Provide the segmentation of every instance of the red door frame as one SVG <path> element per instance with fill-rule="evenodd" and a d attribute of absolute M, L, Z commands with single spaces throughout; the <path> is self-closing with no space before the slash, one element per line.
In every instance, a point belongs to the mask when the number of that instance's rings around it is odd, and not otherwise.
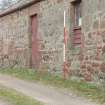
<path fill-rule="evenodd" d="M 33 68 L 38 69 L 39 68 L 40 60 L 39 47 L 38 34 L 38 17 L 36 13 L 35 15 L 33 15 L 29 18 L 31 18 L 31 40 L 32 50 L 31 61 L 32 65 L 31 63 L 32 67 Z"/>

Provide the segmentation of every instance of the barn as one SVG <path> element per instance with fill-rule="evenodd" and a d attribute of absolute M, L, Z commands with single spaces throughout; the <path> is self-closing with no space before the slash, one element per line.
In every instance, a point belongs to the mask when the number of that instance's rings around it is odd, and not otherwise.
<path fill-rule="evenodd" d="M 9 67 L 13 68 L 17 67 L 22 68 L 31 68 L 50 71 L 51 73 L 60 74 L 63 72 L 62 67 L 63 63 L 64 49 L 64 10 L 66 13 L 66 17 L 65 21 L 66 25 L 66 37 L 67 35 L 66 51 L 67 71 L 64 71 L 68 74 L 78 77 L 83 77 L 87 80 L 94 79 L 94 73 L 105 72 L 105 1 L 103 0 L 47 0 L 22 0 L 22 1 L 0 12 L 0 67 L 5 68 Z"/>

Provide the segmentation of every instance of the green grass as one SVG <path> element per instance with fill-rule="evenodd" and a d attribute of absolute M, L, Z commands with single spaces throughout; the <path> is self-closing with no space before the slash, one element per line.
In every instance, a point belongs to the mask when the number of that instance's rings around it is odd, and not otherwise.
<path fill-rule="evenodd" d="M 32 81 L 34 82 L 35 81 L 43 83 L 49 85 L 57 87 L 64 88 L 71 90 L 72 90 L 78 94 L 82 96 L 84 96 L 90 99 L 94 99 L 93 100 L 98 102 L 102 104 L 103 105 L 105 104 L 105 93 L 102 89 L 98 88 L 95 84 L 87 83 L 82 81 L 80 82 L 72 80 L 64 80 L 61 78 L 57 76 L 53 76 L 49 74 L 46 73 L 46 74 L 35 72 L 35 70 L 31 70 L 19 69 L 6 69 L 4 70 L 0 70 L 0 73 L 5 74 L 6 74 L 17 77 L 21 79 Z"/>
<path fill-rule="evenodd" d="M 15 90 L 4 88 L 6 87 L 0 87 L 0 99 L 5 100 L 7 101 L 5 102 L 8 102 L 12 105 L 42 105 L 42 104 L 38 102 L 33 99 L 29 98 L 31 97 L 25 96 L 24 95 L 20 93 L 15 91 Z"/>

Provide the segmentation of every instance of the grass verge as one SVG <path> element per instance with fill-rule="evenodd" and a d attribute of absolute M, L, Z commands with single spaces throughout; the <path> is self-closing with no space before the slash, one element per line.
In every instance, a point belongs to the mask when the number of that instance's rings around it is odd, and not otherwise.
<path fill-rule="evenodd" d="M 6 70 L 2 69 L 4 70 L 0 70 L 0 73 L 5 74 L 6 74 L 17 77 L 21 79 L 33 81 L 37 81 L 45 84 L 50 85 L 57 87 L 64 88 L 72 90 L 78 94 L 82 96 L 84 96 L 90 99 L 94 99 L 93 100 L 98 102 L 102 104 L 103 105 L 105 104 L 105 92 L 103 90 L 99 88 L 95 85 L 90 83 L 82 82 L 84 81 L 80 82 L 79 82 L 71 80 L 64 80 L 61 78 L 57 76 L 53 76 L 49 74 L 38 73 L 33 70 L 19 69 L 4 69 Z M 21 104 L 24 105 L 32 105 L 30 104 Z M 19 103 L 18 105 L 20 105 Z"/>
<path fill-rule="evenodd" d="M 0 98 L 7 101 L 8 102 L 12 105 L 42 105 L 42 104 L 38 102 L 33 99 L 31 99 L 31 98 L 20 93 L 15 91 L 16 90 L 8 89 L 6 88 L 1 86 L 0 89 Z"/>

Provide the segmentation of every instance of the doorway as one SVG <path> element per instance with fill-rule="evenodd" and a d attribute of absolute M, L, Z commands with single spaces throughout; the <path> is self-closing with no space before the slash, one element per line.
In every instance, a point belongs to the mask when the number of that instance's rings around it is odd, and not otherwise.
<path fill-rule="evenodd" d="M 40 64 L 40 54 L 39 47 L 38 34 L 38 16 L 37 15 L 33 15 L 32 17 L 31 15 L 31 26 L 32 40 L 32 57 L 31 61 L 32 59 L 32 65 L 31 63 L 32 67 L 33 68 L 38 69 Z"/>

